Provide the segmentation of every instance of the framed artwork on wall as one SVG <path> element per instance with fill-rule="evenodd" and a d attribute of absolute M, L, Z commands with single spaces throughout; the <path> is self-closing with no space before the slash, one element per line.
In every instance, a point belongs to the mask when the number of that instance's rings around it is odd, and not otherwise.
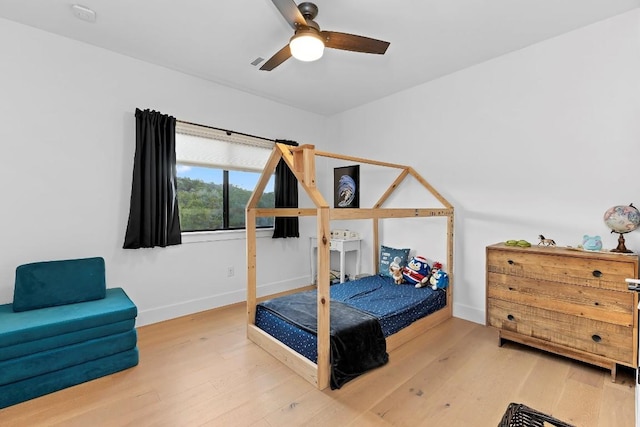
<path fill-rule="evenodd" d="M 334 208 L 359 208 L 359 165 L 350 166 L 334 168 Z"/>

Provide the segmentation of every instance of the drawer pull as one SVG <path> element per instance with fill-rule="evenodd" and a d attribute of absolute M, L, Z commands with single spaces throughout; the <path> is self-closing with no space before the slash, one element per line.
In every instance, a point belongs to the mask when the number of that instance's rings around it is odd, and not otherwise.
<path fill-rule="evenodd" d="M 593 341 L 597 343 L 601 342 L 602 338 L 599 335 L 595 334 L 593 335 L 591 336 L 593 337 L 591 337 Z"/>
<path fill-rule="evenodd" d="M 510 291 L 513 291 L 515 289 L 512 287 L 508 287 L 509 292 Z"/>
<path fill-rule="evenodd" d="M 510 321 L 514 321 L 515 319 L 516 318 L 512 315 L 510 313 L 507 317 L 508 320 Z"/>
<path fill-rule="evenodd" d="M 593 276 L 596 277 L 600 277 L 602 276 L 602 272 L 598 270 L 594 270 L 592 273 Z"/>
<path fill-rule="evenodd" d="M 595 307 L 596 306 L 599 306 L 600 305 L 599 302 L 595 301 L 597 302 L 594 302 Z"/>
<path fill-rule="evenodd" d="M 516 263 L 512 260 L 508 260 L 508 262 L 507 260 L 508 264 L 512 265 Z"/>

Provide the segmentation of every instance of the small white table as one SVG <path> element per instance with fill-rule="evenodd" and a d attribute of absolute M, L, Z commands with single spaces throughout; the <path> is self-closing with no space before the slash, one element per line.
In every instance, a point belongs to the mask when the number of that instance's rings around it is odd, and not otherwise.
<path fill-rule="evenodd" d="M 347 239 L 343 240 L 335 239 L 330 239 L 330 251 L 336 251 L 340 253 L 340 283 L 344 283 L 345 277 L 345 256 L 346 252 L 355 251 L 356 253 L 356 268 L 355 275 L 360 275 L 361 250 L 361 239 Z M 316 265 L 316 251 L 318 246 L 316 237 L 310 237 L 310 255 L 311 277 L 311 283 L 315 283 Z"/>

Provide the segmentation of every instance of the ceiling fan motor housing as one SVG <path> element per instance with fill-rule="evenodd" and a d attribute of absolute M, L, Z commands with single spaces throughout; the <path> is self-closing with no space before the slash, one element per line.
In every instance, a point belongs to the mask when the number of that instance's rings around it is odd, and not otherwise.
<path fill-rule="evenodd" d="M 299 9 L 301 13 L 307 21 L 315 19 L 318 13 L 318 8 L 314 3 L 308 2 L 303 2 L 298 5 L 298 9 Z"/>

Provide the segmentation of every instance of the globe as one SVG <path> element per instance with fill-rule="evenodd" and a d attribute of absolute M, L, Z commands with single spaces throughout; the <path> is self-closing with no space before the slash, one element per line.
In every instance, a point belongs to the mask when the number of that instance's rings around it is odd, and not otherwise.
<path fill-rule="evenodd" d="M 604 223 L 610 228 L 612 233 L 618 233 L 619 235 L 617 248 L 612 250 L 612 252 L 621 252 L 628 253 L 633 252 L 626 248 L 623 234 L 636 230 L 640 225 L 640 211 L 631 204 L 627 206 L 623 205 L 613 206 L 606 211 L 604 215 Z"/>

